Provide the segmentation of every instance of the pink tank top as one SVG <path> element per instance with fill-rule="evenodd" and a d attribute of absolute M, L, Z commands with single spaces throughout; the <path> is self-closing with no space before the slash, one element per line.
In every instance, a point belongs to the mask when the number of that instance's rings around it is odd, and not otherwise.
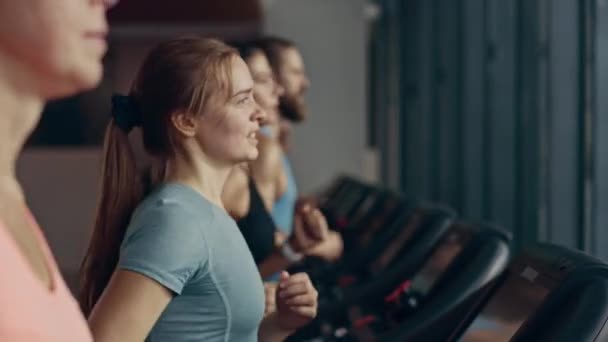
<path fill-rule="evenodd" d="M 33 218 L 30 219 L 35 230 L 39 244 L 44 250 L 47 266 L 51 274 L 53 287 L 52 291 L 36 277 L 29 264 L 4 225 L 0 221 L 0 341 L 25 342 L 37 341 L 42 342 L 91 342 L 92 338 L 84 318 L 77 303 L 66 286 L 48 247 L 46 240 Z"/>

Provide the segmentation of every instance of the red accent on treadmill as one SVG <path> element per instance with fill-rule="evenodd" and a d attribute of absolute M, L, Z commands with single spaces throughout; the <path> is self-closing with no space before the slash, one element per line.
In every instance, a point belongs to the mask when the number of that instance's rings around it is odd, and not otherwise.
<path fill-rule="evenodd" d="M 341 217 L 336 220 L 336 228 L 339 229 L 343 229 L 347 227 L 348 225 L 348 219 L 344 217 Z"/>
<path fill-rule="evenodd" d="M 354 276 L 350 275 L 346 275 L 338 278 L 338 286 L 341 287 L 346 287 L 356 282 L 357 278 Z"/>
<path fill-rule="evenodd" d="M 370 324 L 376 321 L 377 319 L 377 317 L 373 315 L 369 315 L 358 319 L 353 322 L 353 327 L 357 328 L 361 328 Z"/>
<path fill-rule="evenodd" d="M 385 296 L 385 301 L 386 303 L 390 303 L 395 301 L 399 299 L 401 295 L 409 289 L 411 285 L 411 281 L 410 280 L 406 280 L 401 284 L 392 292 L 386 297 Z"/>

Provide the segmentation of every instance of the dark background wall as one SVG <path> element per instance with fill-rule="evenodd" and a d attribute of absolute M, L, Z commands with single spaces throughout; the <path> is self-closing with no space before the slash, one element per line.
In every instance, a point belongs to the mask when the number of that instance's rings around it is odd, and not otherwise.
<path fill-rule="evenodd" d="M 376 2 L 383 12 L 372 28 L 370 58 L 371 99 L 369 143 L 382 151 L 382 177 L 389 186 L 401 188 L 412 196 L 448 203 L 468 218 L 495 222 L 514 233 L 517 248 L 538 241 L 548 241 L 586 250 L 604 259 L 608 258 L 608 199 L 608 63 L 608 10 L 606 1 L 572 0 L 382 0 Z M 396 123 L 400 129 L 396 134 L 381 134 L 391 131 Z"/>

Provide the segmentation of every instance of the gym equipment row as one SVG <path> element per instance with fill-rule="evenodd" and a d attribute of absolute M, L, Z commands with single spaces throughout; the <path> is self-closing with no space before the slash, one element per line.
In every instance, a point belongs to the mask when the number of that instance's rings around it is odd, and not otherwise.
<path fill-rule="evenodd" d="M 491 224 L 467 221 L 445 206 L 415 200 L 398 193 L 370 185 L 350 177 L 339 177 L 317 200 L 332 227 L 341 233 L 344 240 L 344 256 L 334 264 L 310 257 L 289 270 L 308 272 L 319 292 L 319 314 L 313 322 L 290 337 L 289 341 L 588 341 L 608 341 L 608 332 L 603 328 L 608 318 L 608 266 L 591 256 L 556 245 L 540 244 L 513 257 L 510 250 L 511 238 L 509 233 Z"/>

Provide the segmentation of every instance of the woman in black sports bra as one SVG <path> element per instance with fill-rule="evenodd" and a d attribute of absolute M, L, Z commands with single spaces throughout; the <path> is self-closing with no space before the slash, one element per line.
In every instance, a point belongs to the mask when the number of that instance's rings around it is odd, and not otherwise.
<path fill-rule="evenodd" d="M 287 241 L 277 230 L 270 214 L 274 199 L 285 191 L 287 183 L 286 177 L 283 173 L 281 161 L 282 149 L 275 141 L 262 133 L 257 135 L 259 155 L 258 159 L 240 167 L 235 167 L 224 187 L 223 199 L 225 208 L 236 221 L 253 255 L 261 274 L 265 278 L 285 269 L 291 264 L 301 259 L 305 252 L 318 244 L 327 235 L 327 226 L 318 225 L 315 211 L 305 207 L 299 209 L 294 219 L 294 233 Z M 254 99 L 266 113 L 267 121 L 262 123 L 264 130 L 278 124 L 278 107 L 281 90 L 274 79 L 274 74 L 264 53 L 253 43 L 247 44 L 234 44 L 249 67 L 254 81 Z"/>

